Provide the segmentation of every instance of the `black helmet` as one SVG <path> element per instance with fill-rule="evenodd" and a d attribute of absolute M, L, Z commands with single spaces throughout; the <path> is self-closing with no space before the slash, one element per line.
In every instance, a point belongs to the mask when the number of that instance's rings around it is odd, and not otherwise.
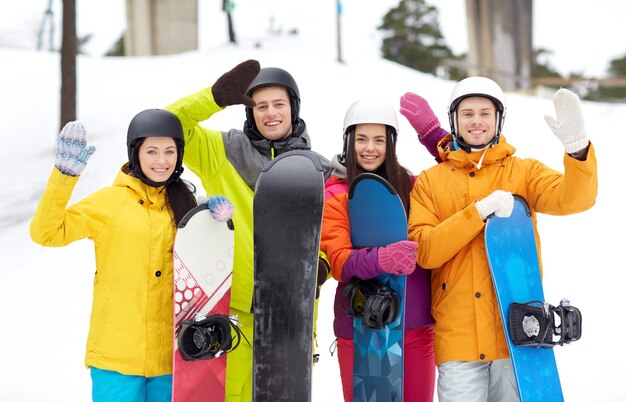
<path fill-rule="evenodd" d="M 273 67 L 267 67 L 261 69 L 256 77 L 249 86 L 246 92 L 246 96 L 251 96 L 254 90 L 260 87 L 277 85 L 285 87 L 289 91 L 290 95 L 298 99 L 300 98 L 298 86 L 291 74 L 281 68 Z"/>
<path fill-rule="evenodd" d="M 270 86 L 280 86 L 286 88 L 288 92 L 290 100 L 292 125 L 295 133 L 295 127 L 298 123 L 299 118 L 300 100 L 299 90 L 295 80 L 290 73 L 280 68 L 274 67 L 267 67 L 261 69 L 257 76 L 249 86 L 245 94 L 251 97 L 253 92 L 258 88 Z M 246 106 L 246 113 L 247 123 L 254 133 L 258 133 L 254 120 L 252 108 Z"/>
<path fill-rule="evenodd" d="M 157 187 L 168 184 L 178 179 L 183 172 L 182 161 L 184 150 L 184 136 L 181 123 L 177 116 L 171 112 L 161 109 L 147 109 L 137 114 L 131 121 L 129 125 L 127 134 L 128 166 L 128 170 L 134 173 L 140 180 L 149 185 Z M 141 170 L 138 158 L 138 151 L 143 139 L 148 137 L 170 137 L 174 139 L 177 149 L 177 160 L 175 170 L 166 182 L 157 183 L 150 180 L 145 176 Z"/>

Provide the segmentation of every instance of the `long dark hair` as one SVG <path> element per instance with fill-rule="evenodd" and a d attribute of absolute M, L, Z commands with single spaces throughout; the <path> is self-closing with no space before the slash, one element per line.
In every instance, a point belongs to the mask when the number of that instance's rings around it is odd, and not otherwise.
<path fill-rule="evenodd" d="M 174 219 L 177 227 L 179 225 L 182 219 L 188 211 L 198 205 L 195 196 L 196 187 L 190 182 L 179 178 L 167 185 L 167 197 L 168 203 L 174 215 Z"/>
<path fill-rule="evenodd" d="M 385 160 L 377 170 L 372 172 L 388 180 L 399 194 L 408 216 L 409 206 L 409 196 L 412 186 L 411 173 L 405 168 L 399 164 L 396 153 L 396 143 L 397 133 L 393 127 L 386 125 L 386 143 Z M 354 144 L 354 139 L 356 126 L 350 126 L 348 130 L 346 138 L 347 144 L 345 162 L 348 185 L 360 174 L 366 172 L 359 165 L 356 156 Z"/>

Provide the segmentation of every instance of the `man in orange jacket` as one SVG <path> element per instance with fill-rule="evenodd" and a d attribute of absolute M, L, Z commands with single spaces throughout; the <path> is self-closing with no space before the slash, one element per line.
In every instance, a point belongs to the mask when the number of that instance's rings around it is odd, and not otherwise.
<path fill-rule="evenodd" d="M 537 212 L 555 215 L 566 215 L 587 210 L 595 203 L 598 181 L 594 148 L 587 138 L 579 98 L 567 89 L 558 90 L 554 97 L 557 119 L 545 118 L 556 137 L 565 145 L 564 173 L 558 172 L 533 159 L 523 159 L 513 156 L 515 149 L 501 134 L 506 111 L 504 95 L 497 83 L 484 77 L 471 77 L 459 82 L 452 93 L 448 110 L 452 133 L 440 142 L 438 148 L 442 162 L 423 172 L 416 182 L 411 193 L 409 223 L 409 239 L 418 242 L 417 263 L 424 268 L 431 269 L 432 311 L 435 322 L 435 353 L 438 370 L 438 395 L 440 401 L 458 401 L 517 400 L 518 396 L 504 332 L 498 308 L 485 251 L 484 234 L 485 220 L 492 214 L 503 217 L 509 216 L 513 208 L 513 194 L 519 194 L 527 200 L 532 211 L 532 220 L 535 225 Z"/>

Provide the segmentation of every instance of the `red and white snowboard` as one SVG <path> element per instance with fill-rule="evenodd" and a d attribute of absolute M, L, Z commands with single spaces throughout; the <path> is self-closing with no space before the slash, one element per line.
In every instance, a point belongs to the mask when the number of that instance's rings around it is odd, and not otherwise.
<path fill-rule="evenodd" d="M 174 242 L 174 334 L 173 379 L 173 402 L 216 401 L 224 401 L 227 353 L 210 359 L 185 360 L 180 352 L 177 340 L 183 321 L 192 320 L 199 315 L 206 316 L 217 314 L 228 316 L 229 311 L 234 249 L 234 232 L 231 221 L 226 222 L 215 219 L 211 214 L 206 202 L 190 211 L 180 223 Z"/>

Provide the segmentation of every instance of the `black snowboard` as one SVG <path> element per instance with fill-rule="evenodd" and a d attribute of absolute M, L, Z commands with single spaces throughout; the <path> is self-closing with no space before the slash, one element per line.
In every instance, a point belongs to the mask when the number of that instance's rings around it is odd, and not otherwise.
<path fill-rule="evenodd" d="M 313 316 L 319 247 L 323 206 L 324 174 L 319 160 L 320 156 L 312 151 L 292 151 L 281 155 L 268 164 L 261 174 L 256 185 L 254 200 L 254 247 L 255 271 L 253 312 L 254 316 L 253 368 L 253 401 L 311 401 L 311 394 Z"/>

